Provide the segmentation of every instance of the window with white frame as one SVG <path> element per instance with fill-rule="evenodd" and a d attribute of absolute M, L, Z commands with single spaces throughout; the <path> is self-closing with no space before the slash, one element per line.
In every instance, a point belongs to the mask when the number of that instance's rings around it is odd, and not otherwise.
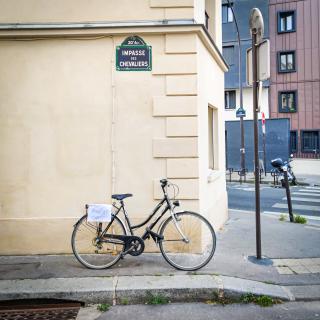
<path fill-rule="evenodd" d="M 228 23 L 233 22 L 233 15 L 231 7 L 227 4 L 223 4 L 222 7 L 222 23 Z"/>
<path fill-rule="evenodd" d="M 218 168 L 218 118 L 218 114 L 217 109 L 208 105 L 208 153 L 209 169 L 213 170 L 217 170 Z"/>
<path fill-rule="evenodd" d="M 225 109 L 228 110 L 232 110 L 236 109 L 236 91 L 234 90 L 227 90 L 229 91 L 225 91 Z"/>
<path fill-rule="evenodd" d="M 288 51 L 284 52 L 279 52 L 278 55 L 278 72 L 294 72 L 295 70 L 295 52 L 293 51 Z"/>
<path fill-rule="evenodd" d="M 294 32 L 295 30 L 295 11 L 281 11 L 283 12 L 278 12 L 278 33 Z"/>

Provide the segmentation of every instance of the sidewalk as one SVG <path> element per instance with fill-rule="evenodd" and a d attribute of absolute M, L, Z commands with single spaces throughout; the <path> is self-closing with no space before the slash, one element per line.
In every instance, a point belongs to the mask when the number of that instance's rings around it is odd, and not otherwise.
<path fill-rule="evenodd" d="M 138 257 L 127 256 L 114 267 L 106 270 L 91 270 L 83 268 L 72 255 L 43 256 L 0 256 L 0 300 L 24 298 L 56 298 L 74 300 L 90 303 L 106 302 L 111 303 L 120 303 L 123 298 L 132 303 L 143 302 L 148 293 L 160 293 L 167 296 L 172 301 L 188 301 L 209 299 L 215 293 L 231 297 L 247 293 L 272 296 L 285 300 L 320 300 L 320 226 L 294 224 L 287 222 L 281 222 L 274 216 L 262 215 L 262 253 L 265 258 L 258 262 L 255 257 L 255 224 L 254 213 L 230 211 L 230 218 L 222 230 L 217 231 L 217 249 L 213 259 L 206 267 L 196 272 L 184 272 L 176 270 L 167 264 L 160 254 L 143 254 Z"/>
<path fill-rule="evenodd" d="M 316 174 L 311 174 L 297 175 L 297 178 L 298 184 L 308 186 L 320 186 L 320 174 L 318 173 Z M 264 184 L 274 184 L 274 176 L 273 178 L 269 172 L 266 176 L 262 172 L 261 177 L 261 183 Z M 254 174 L 253 172 L 248 172 L 246 175 L 246 182 L 249 183 L 254 183 L 255 179 Z M 240 182 L 240 177 L 238 173 L 239 172 L 233 172 L 231 175 L 231 182 Z M 226 181 L 230 183 L 230 175 L 227 170 L 226 175 Z M 242 177 L 242 182 L 244 182 L 244 177 Z M 280 185 L 280 180 L 279 183 Z"/>

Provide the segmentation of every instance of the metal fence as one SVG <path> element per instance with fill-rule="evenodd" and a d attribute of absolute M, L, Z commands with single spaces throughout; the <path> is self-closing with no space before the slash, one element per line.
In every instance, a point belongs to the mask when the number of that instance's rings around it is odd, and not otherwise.
<path fill-rule="evenodd" d="M 297 152 L 293 153 L 294 158 L 312 159 L 320 159 L 320 151 L 318 150 L 314 152 Z"/>

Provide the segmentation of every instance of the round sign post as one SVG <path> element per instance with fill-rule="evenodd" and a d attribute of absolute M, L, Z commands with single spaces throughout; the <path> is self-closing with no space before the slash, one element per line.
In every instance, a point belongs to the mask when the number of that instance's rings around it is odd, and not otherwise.
<path fill-rule="evenodd" d="M 263 161 L 264 165 L 264 169 L 265 177 L 267 173 L 266 172 L 266 124 L 265 113 L 263 112 L 261 112 L 261 119 L 262 129 L 263 145 L 263 152 L 264 159 Z"/>
<path fill-rule="evenodd" d="M 258 69 L 258 52 L 257 50 L 259 42 L 262 40 L 264 31 L 264 24 L 262 14 L 258 8 L 251 9 L 249 24 L 250 30 L 252 38 L 252 52 L 253 92 L 253 111 L 254 119 L 253 117 L 254 135 L 254 157 L 255 179 L 255 198 L 256 220 L 256 253 L 257 259 L 261 259 L 261 230 L 260 207 L 260 181 L 259 177 L 260 171 L 259 165 L 258 142 Z"/>

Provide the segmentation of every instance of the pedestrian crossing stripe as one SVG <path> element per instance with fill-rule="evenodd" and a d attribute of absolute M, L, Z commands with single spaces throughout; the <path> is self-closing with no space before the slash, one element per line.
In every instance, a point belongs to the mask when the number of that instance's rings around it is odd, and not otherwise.
<path fill-rule="evenodd" d="M 309 189 L 320 190 L 320 187 L 307 186 L 304 188 Z"/>
<path fill-rule="evenodd" d="M 320 190 L 306 189 L 308 190 L 302 189 L 298 190 L 300 192 L 306 192 L 315 193 L 319 193 L 320 195 Z"/>
<path fill-rule="evenodd" d="M 315 193 L 311 193 L 299 192 L 293 192 L 290 194 L 295 195 L 300 195 L 307 196 L 316 197 L 320 197 L 320 195 Z M 310 198 L 310 201 L 312 201 L 312 198 Z"/>
<path fill-rule="evenodd" d="M 297 204 L 293 204 L 293 209 L 299 210 L 316 211 L 320 212 L 320 206 L 305 205 Z M 288 204 L 277 203 L 272 206 L 274 208 L 282 208 L 280 209 L 288 208 Z"/>
<path fill-rule="evenodd" d="M 291 197 L 291 200 L 297 201 L 308 202 L 315 202 L 320 203 L 320 198 L 318 199 L 303 198 L 301 197 Z M 281 199 L 283 200 L 287 200 L 287 198 L 285 197 L 283 198 Z"/>

